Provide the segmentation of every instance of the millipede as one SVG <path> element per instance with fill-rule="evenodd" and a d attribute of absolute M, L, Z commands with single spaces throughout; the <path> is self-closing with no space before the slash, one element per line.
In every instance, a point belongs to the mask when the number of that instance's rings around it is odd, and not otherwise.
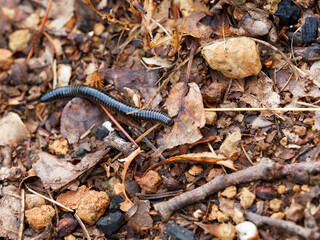
<path fill-rule="evenodd" d="M 40 102 L 44 102 L 53 101 L 59 99 L 78 97 L 84 98 L 92 102 L 101 104 L 102 105 L 109 109 L 131 118 L 140 120 L 141 119 L 149 121 L 159 122 L 165 125 L 171 126 L 173 124 L 173 120 L 165 114 L 155 110 L 143 110 L 129 114 L 128 113 L 139 110 L 139 108 L 125 103 L 116 99 L 100 90 L 89 86 L 83 85 L 71 85 L 73 86 L 68 86 L 57 88 L 51 91 L 40 98 Z"/>

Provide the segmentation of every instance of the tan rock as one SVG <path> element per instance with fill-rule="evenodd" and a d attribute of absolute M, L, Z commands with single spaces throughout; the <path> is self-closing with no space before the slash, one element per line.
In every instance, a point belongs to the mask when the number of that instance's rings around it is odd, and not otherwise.
<path fill-rule="evenodd" d="M 51 153 L 64 156 L 65 155 L 68 153 L 68 143 L 67 139 L 62 138 L 54 140 L 52 143 L 49 144 L 49 149 Z"/>
<path fill-rule="evenodd" d="M 189 170 L 188 172 L 193 176 L 197 176 L 201 174 L 203 172 L 203 168 L 199 165 L 193 165 Z"/>
<path fill-rule="evenodd" d="M 234 154 L 237 150 L 239 143 L 240 145 L 241 138 L 241 134 L 239 131 L 235 131 L 237 132 L 234 132 L 226 138 L 220 147 L 220 153 L 224 154 L 227 157 L 229 157 Z"/>
<path fill-rule="evenodd" d="M 217 117 L 217 113 L 215 112 L 205 112 L 206 124 L 209 125 L 214 125 L 216 123 Z"/>
<path fill-rule="evenodd" d="M 28 45 L 32 35 L 31 34 L 29 30 L 25 29 L 21 29 L 14 32 L 9 35 L 9 48 L 14 51 L 19 50 L 23 50 L 28 47 Z"/>
<path fill-rule="evenodd" d="M 256 197 L 255 194 L 254 194 L 247 189 L 248 188 L 243 188 L 240 193 L 240 202 L 241 206 L 245 209 L 248 209 L 253 203 Z"/>
<path fill-rule="evenodd" d="M 228 198 L 232 198 L 236 196 L 237 192 L 237 188 L 234 186 L 229 186 L 231 187 L 227 187 L 221 194 L 223 196 Z"/>
<path fill-rule="evenodd" d="M 269 217 L 276 219 L 281 219 L 279 220 L 284 219 L 285 215 L 283 212 L 276 212 L 278 213 L 274 213 Z"/>
<path fill-rule="evenodd" d="M 290 221 L 292 221 L 296 223 L 301 220 L 304 216 L 303 214 L 305 209 L 305 207 L 299 204 L 295 203 L 294 203 L 290 205 L 290 207 L 285 210 L 286 219 Z"/>
<path fill-rule="evenodd" d="M 216 204 L 214 204 L 211 206 L 211 210 L 208 216 L 208 220 L 211 221 L 213 221 L 217 219 L 218 215 L 219 208 L 218 207 Z"/>
<path fill-rule="evenodd" d="M 279 211 L 281 206 L 282 206 L 283 203 L 282 200 L 278 199 L 274 198 L 276 199 L 272 199 L 269 203 L 270 208 L 274 211 L 277 212 Z"/>
<path fill-rule="evenodd" d="M 0 48 L 0 69 L 7 70 L 8 70 L 13 62 L 12 56 L 12 52 L 10 50 L 6 49 L 4 49 Z"/>
<path fill-rule="evenodd" d="M 28 210 L 36 207 L 40 207 L 46 203 L 44 199 L 41 197 L 37 195 L 33 194 L 26 194 L 25 206 L 26 210 Z"/>
<path fill-rule="evenodd" d="M 44 205 L 40 207 L 31 208 L 33 209 L 28 210 L 25 212 L 26 220 L 32 229 L 39 233 L 43 231 L 44 228 L 51 224 L 52 219 L 55 214 L 55 210 L 49 205 Z"/>
<path fill-rule="evenodd" d="M 160 184 L 161 184 L 162 180 L 162 179 L 159 174 L 155 171 L 151 170 L 143 177 L 142 178 L 140 182 L 140 185 L 142 189 L 145 193 L 156 193 Z"/>
<path fill-rule="evenodd" d="M 90 190 L 90 189 L 83 185 L 83 186 L 79 187 L 77 191 L 69 191 L 58 196 L 57 201 L 66 206 L 72 209 L 76 210 L 77 215 L 87 224 L 92 225 L 103 215 L 110 202 L 108 195 L 104 192 L 99 192 L 94 190 Z"/>
<path fill-rule="evenodd" d="M 214 43 L 203 48 L 202 53 L 204 57 L 212 69 L 218 70 L 222 73 L 227 77 L 231 78 L 238 79 L 244 78 L 253 75 L 257 75 L 260 71 L 262 67 L 260 60 L 259 52 L 255 42 L 251 39 L 246 37 L 239 37 L 237 38 L 231 38 L 224 40 L 218 40 L 214 42 Z"/>
<path fill-rule="evenodd" d="M 229 221 L 229 217 L 224 213 L 220 211 L 218 211 L 217 214 L 217 221 L 220 223 Z"/>

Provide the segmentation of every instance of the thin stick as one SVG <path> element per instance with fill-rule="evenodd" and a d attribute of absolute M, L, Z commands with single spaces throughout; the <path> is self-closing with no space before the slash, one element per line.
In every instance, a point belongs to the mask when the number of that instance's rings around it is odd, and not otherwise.
<path fill-rule="evenodd" d="M 305 228 L 298 225 L 290 221 L 287 221 L 273 218 L 269 217 L 263 216 L 249 212 L 247 212 L 246 214 L 245 212 L 246 219 L 247 219 L 253 222 L 257 225 L 261 225 L 266 224 L 270 226 L 283 229 L 283 230 L 291 232 L 301 236 L 305 239 L 320 239 L 320 235 L 318 231 L 318 228 Z"/>
<path fill-rule="evenodd" d="M 152 131 L 160 125 L 160 123 L 157 123 L 157 124 L 153 126 L 150 128 L 135 140 L 136 143 L 138 143 L 146 136 Z M 122 156 L 123 153 L 121 152 L 118 154 L 112 159 L 111 160 L 110 162 L 114 162 L 116 160 L 121 156 Z"/>
<path fill-rule="evenodd" d="M 32 189 L 28 187 L 28 186 L 26 183 L 25 185 L 29 192 L 30 191 L 31 193 L 35 193 L 34 194 L 43 198 L 50 202 L 51 202 L 61 207 L 62 208 L 63 208 L 70 212 L 74 212 L 73 210 L 67 207 L 56 201 L 41 194 L 40 194 Z"/>
<path fill-rule="evenodd" d="M 296 79 L 299 79 L 300 77 L 300 75 L 304 77 L 306 75 L 303 71 L 296 67 L 286 55 L 280 50 L 267 42 L 264 41 L 259 39 L 251 38 L 253 40 L 258 43 L 262 44 L 272 49 L 280 54 L 288 63 L 295 75 Z"/>
<path fill-rule="evenodd" d="M 110 113 L 103 105 L 100 105 L 104 111 L 105 111 L 108 116 L 116 125 L 123 133 L 138 149 L 139 147 L 138 145 L 130 136 L 122 127 Z"/>
<path fill-rule="evenodd" d="M 208 112 L 216 112 L 235 111 L 281 111 L 285 112 L 290 111 L 320 111 L 320 107 L 318 108 L 205 108 L 205 111 Z"/>
<path fill-rule="evenodd" d="M 20 223 L 18 236 L 18 240 L 22 240 L 23 238 L 24 225 L 25 209 L 25 190 L 23 189 L 21 189 L 21 208 Z"/>
<path fill-rule="evenodd" d="M 251 164 L 253 166 L 254 165 L 251 158 L 248 154 L 245 149 L 242 141 L 241 140 L 240 145 L 242 150 L 248 160 Z"/>
<path fill-rule="evenodd" d="M 78 215 L 75 213 L 74 216 L 75 218 L 78 222 L 85 234 L 87 239 L 90 240 L 91 240 L 91 238 L 84 224 Z"/>
<path fill-rule="evenodd" d="M 51 8 L 52 2 L 52 0 L 49 0 L 47 8 L 44 16 L 40 27 L 38 32 L 41 33 L 43 31 L 45 23 L 48 17 L 49 12 Z M 27 64 L 30 59 L 33 53 L 34 49 L 34 48 L 33 46 L 30 50 L 26 60 L 26 62 Z"/>
<path fill-rule="evenodd" d="M 286 176 L 290 176 L 297 181 L 301 181 L 302 175 L 304 179 L 306 174 L 316 174 L 320 172 L 320 162 L 300 163 L 285 165 L 281 163 L 277 163 L 268 158 L 264 158 L 256 165 L 245 169 L 225 176 L 220 175 L 202 186 L 182 194 L 167 201 L 161 202 L 154 205 L 155 210 L 159 212 L 162 218 L 167 221 L 174 211 L 189 205 L 203 200 L 207 197 L 232 185 L 246 183 L 261 180 L 268 180 L 268 181 L 280 178 Z M 302 172 L 306 173 L 301 175 Z"/>

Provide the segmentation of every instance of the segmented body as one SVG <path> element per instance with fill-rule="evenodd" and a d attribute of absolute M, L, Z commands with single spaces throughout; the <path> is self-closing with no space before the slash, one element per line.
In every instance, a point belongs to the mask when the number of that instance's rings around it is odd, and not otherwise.
<path fill-rule="evenodd" d="M 167 115 L 157 111 L 153 110 L 144 110 L 131 114 L 127 113 L 134 111 L 139 110 L 139 108 L 129 105 L 112 97 L 105 93 L 95 88 L 83 85 L 72 85 L 74 86 L 69 86 L 57 88 L 53 90 L 45 95 L 41 97 L 40 101 L 45 102 L 52 101 L 57 99 L 61 99 L 75 97 L 79 97 L 87 99 L 90 101 L 101 104 L 109 109 L 120 113 L 134 119 L 141 119 L 145 120 L 156 121 L 166 125 L 172 125 L 173 123 L 172 119 Z"/>

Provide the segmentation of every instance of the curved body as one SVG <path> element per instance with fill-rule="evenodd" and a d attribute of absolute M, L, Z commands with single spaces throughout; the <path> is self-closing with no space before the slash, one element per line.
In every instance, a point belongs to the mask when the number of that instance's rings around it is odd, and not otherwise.
<path fill-rule="evenodd" d="M 134 111 L 139 110 L 139 108 L 129 105 L 112 97 L 101 91 L 95 88 L 84 85 L 72 85 L 74 86 L 69 86 L 57 88 L 53 90 L 45 95 L 41 97 L 40 101 L 43 102 L 52 101 L 57 99 L 61 99 L 75 97 L 79 97 L 87 99 L 90 101 L 101 104 L 109 109 L 113 110 L 134 119 L 141 119 L 159 122 L 166 125 L 173 125 L 173 120 L 168 116 L 160 112 L 153 110 L 144 110 L 131 114 L 127 113 Z"/>

